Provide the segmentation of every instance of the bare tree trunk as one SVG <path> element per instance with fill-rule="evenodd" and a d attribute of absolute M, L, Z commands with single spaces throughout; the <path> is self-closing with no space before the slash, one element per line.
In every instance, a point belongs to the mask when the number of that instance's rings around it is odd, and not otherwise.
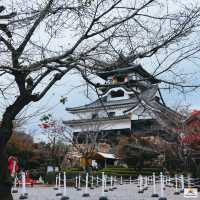
<path fill-rule="evenodd" d="M 8 160 L 6 152 L 6 146 L 12 134 L 13 128 L 13 121 L 18 113 L 23 109 L 25 105 L 26 105 L 31 101 L 23 96 L 19 96 L 13 104 L 8 107 L 3 115 L 3 116 L 0 129 L 0 200 L 13 200 L 11 192 L 12 182 L 13 182 L 8 168 Z"/>
<path fill-rule="evenodd" d="M 0 133 L 0 199 L 3 200 L 13 200 L 11 192 L 12 184 L 12 180 L 8 167 L 8 159 L 6 151 L 6 146 L 8 141 L 12 134 L 12 129 L 13 127 L 11 115 L 9 113 L 10 110 L 8 109 L 4 114 L 1 124 Z"/>
<path fill-rule="evenodd" d="M 8 160 L 6 152 L 6 147 L 4 142 L 5 140 L 3 132 L 2 128 L 0 128 L 1 133 L 0 138 L 0 157 L 0 199 L 3 200 L 13 200 L 11 192 L 12 183 L 12 179 L 9 172 L 8 167 Z"/>

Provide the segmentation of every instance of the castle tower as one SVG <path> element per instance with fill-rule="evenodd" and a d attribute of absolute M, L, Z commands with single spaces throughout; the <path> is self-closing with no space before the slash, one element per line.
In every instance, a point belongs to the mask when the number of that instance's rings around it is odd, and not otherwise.
<path fill-rule="evenodd" d="M 115 68 L 97 72 L 97 75 L 105 81 L 105 84 L 99 84 L 98 89 L 99 99 L 89 104 L 82 106 L 65 109 L 74 115 L 74 119 L 63 122 L 73 129 L 75 135 L 82 135 L 78 138 L 84 138 L 88 132 L 93 132 L 94 136 L 97 132 L 99 140 L 109 143 L 117 143 L 119 137 L 133 134 L 142 136 L 155 135 L 161 134 L 165 132 L 156 119 L 158 117 L 160 110 L 171 112 L 164 104 L 160 102 L 161 97 L 158 89 L 158 85 L 160 81 L 156 79 L 139 65 L 131 64 L 132 65 L 127 64 L 126 66 L 117 69 Z"/>

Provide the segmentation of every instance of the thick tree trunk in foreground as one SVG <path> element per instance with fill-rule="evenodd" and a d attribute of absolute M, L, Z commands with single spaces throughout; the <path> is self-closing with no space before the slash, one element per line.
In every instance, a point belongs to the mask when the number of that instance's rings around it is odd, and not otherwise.
<path fill-rule="evenodd" d="M 12 180 L 8 167 L 8 158 L 6 152 L 6 147 L 7 143 L 10 138 L 12 134 L 12 130 L 13 126 L 12 123 L 12 119 L 7 117 L 7 112 L 5 112 L 1 123 L 0 134 L 0 200 L 13 200 L 11 192 L 12 184 Z"/>
<path fill-rule="evenodd" d="M 11 188 L 12 186 L 12 180 L 8 167 L 8 158 L 6 154 L 6 146 L 12 134 L 13 128 L 13 121 L 18 113 L 28 104 L 31 100 L 23 96 L 19 96 L 13 104 L 8 107 L 7 108 L 3 116 L 0 129 L 0 200 L 12 200 Z"/>
<path fill-rule="evenodd" d="M 0 141 L 0 199 L 3 200 L 13 200 L 11 192 L 12 182 L 12 181 L 8 168 L 8 159 L 6 153 L 5 139 L 3 136 L 2 132 L 1 132 Z M 1 129 L 0 130 L 1 131 Z"/>

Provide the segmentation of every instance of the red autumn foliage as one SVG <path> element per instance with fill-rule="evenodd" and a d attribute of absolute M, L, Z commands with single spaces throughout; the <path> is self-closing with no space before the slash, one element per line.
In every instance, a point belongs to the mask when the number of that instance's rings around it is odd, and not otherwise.
<path fill-rule="evenodd" d="M 186 135 L 185 135 L 181 138 L 181 142 L 187 145 L 200 145 L 200 111 L 196 110 L 194 110 L 191 115 L 186 121 L 185 123 L 186 129 Z"/>

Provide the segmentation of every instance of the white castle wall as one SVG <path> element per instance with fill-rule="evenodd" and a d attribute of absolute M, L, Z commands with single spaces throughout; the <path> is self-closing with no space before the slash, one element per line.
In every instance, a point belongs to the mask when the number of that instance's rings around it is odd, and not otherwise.
<path fill-rule="evenodd" d="M 121 120 L 98 122 L 82 125 L 80 125 L 80 124 L 73 127 L 74 132 L 90 131 L 107 130 L 111 130 L 124 129 L 128 128 L 131 129 L 131 120 L 127 119 L 128 120 Z"/>

